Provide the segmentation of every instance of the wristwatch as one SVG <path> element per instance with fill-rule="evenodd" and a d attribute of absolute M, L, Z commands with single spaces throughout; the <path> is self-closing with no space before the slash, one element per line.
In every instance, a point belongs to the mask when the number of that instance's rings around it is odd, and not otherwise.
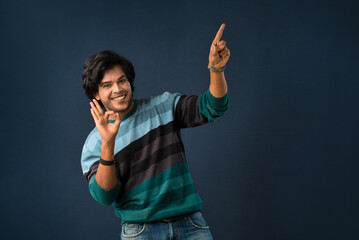
<path fill-rule="evenodd" d="M 208 69 L 213 72 L 224 72 L 225 68 L 226 67 L 220 68 L 215 68 L 211 67 L 208 63 Z"/>

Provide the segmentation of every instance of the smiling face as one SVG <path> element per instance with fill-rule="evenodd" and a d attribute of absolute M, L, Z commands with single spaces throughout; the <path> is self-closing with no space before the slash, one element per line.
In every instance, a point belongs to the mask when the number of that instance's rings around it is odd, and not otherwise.
<path fill-rule="evenodd" d="M 96 100 L 100 100 L 106 109 L 106 110 L 111 111 L 118 112 L 121 118 L 133 109 L 134 104 L 132 96 L 132 92 L 130 83 L 122 69 L 118 64 L 112 68 L 106 71 L 98 87 L 98 92 L 94 96 Z"/>

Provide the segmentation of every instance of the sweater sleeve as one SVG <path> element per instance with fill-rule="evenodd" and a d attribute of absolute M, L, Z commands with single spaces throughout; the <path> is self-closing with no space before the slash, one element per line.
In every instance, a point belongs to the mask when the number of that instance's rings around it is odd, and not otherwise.
<path fill-rule="evenodd" d="M 206 117 L 201 114 L 200 115 L 199 104 L 199 96 L 193 95 L 189 96 L 183 95 L 181 95 L 176 105 L 175 110 L 175 123 L 177 123 L 179 127 L 180 128 L 184 128 L 195 127 L 203 124 L 208 123 L 208 121 Z"/>
<path fill-rule="evenodd" d="M 89 190 L 94 199 L 98 202 L 104 205 L 109 205 L 113 203 L 116 199 L 118 195 L 120 188 L 120 183 L 121 182 L 117 181 L 117 185 L 113 188 L 109 190 L 104 189 L 100 186 L 98 184 L 95 178 L 95 176 L 93 176 L 90 181 L 89 184 Z"/>
<path fill-rule="evenodd" d="M 223 116 L 228 109 L 228 92 L 224 97 L 220 98 L 217 98 L 212 95 L 208 89 L 207 92 L 204 93 L 200 95 L 199 100 L 199 110 L 201 115 L 207 118 L 209 122 L 212 122 Z"/>
<path fill-rule="evenodd" d="M 109 205 L 115 201 L 119 193 L 121 185 L 119 180 L 117 180 L 117 185 L 113 189 L 107 190 L 100 187 L 97 182 L 95 178 L 97 171 L 101 154 L 101 145 L 102 141 L 100 136 L 96 128 L 89 134 L 84 145 L 81 158 L 81 163 L 84 175 L 86 179 L 89 184 L 89 190 L 94 199 L 98 202 L 105 205 Z"/>

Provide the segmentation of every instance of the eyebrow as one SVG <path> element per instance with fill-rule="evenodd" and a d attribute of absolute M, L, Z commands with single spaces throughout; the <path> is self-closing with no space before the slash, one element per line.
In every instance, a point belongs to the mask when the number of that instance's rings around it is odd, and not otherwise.
<path fill-rule="evenodd" d="M 102 86 L 109 83 L 112 83 L 112 81 L 106 81 L 101 83 L 100 82 L 100 86 Z M 118 80 L 122 80 L 120 79 L 126 78 L 126 75 L 122 75 L 122 76 L 117 79 Z"/>

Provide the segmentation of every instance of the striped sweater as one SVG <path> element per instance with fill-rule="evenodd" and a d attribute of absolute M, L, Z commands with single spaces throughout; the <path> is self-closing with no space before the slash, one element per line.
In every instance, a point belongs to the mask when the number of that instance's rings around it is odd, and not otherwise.
<path fill-rule="evenodd" d="M 145 99 L 135 99 L 133 109 L 122 120 L 115 142 L 115 155 L 118 184 L 112 189 L 106 190 L 100 187 L 95 179 L 101 153 L 101 136 L 96 128 L 90 133 L 83 147 L 81 162 L 83 173 L 89 183 L 89 189 L 92 196 L 100 203 L 114 206 L 116 216 L 122 219 L 122 222 L 147 222 L 181 215 L 202 210 L 202 201 L 196 191 L 187 165 L 184 148 L 180 132 L 180 128 L 194 127 L 205 123 L 214 121 L 225 113 L 228 107 L 228 100 L 227 95 L 222 98 L 216 98 L 209 91 L 199 96 L 188 96 L 166 92 L 161 95 Z"/>

